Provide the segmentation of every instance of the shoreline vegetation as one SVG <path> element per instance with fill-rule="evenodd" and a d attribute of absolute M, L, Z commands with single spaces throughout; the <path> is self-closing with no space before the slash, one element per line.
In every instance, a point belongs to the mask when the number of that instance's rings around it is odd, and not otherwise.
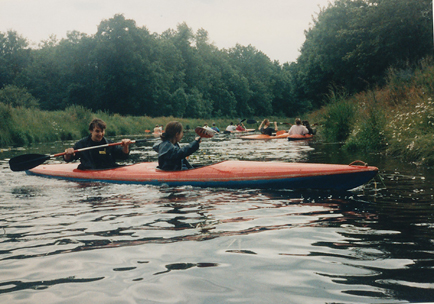
<path fill-rule="evenodd" d="M 430 166 L 434 166 L 434 65 L 432 59 L 424 59 L 417 68 L 397 69 L 388 69 L 387 84 L 381 88 L 376 88 L 353 95 L 348 94 L 344 89 L 335 88 L 331 89 L 326 106 L 302 117 L 317 125 L 317 138 L 326 142 L 343 142 L 342 149 L 367 153 L 382 153 L 392 157 L 401 157 L 403 161 Z M 92 118 L 99 117 L 108 123 L 107 136 L 112 137 L 121 135 L 144 134 L 146 129 L 152 131 L 156 124 L 163 125 L 172 120 L 178 120 L 187 128 L 193 129 L 206 123 L 210 125 L 214 122 L 223 131 L 230 122 L 237 123 L 238 119 L 217 118 L 211 119 L 178 118 L 170 117 L 123 116 L 100 111 L 94 112 L 81 106 L 72 106 L 63 111 L 43 111 L 33 106 L 32 101 L 26 94 L 20 94 L 26 97 L 25 102 L 6 103 L 0 102 L 0 148 L 7 148 L 11 146 L 27 146 L 33 143 L 73 140 L 78 140 L 88 134 L 88 124 Z M 295 118 L 270 117 L 271 120 L 293 123 Z M 279 125 L 279 129 L 290 128 L 286 125 Z M 263 120 L 257 117 L 248 117 L 258 120 Z"/>
<path fill-rule="evenodd" d="M 321 125 L 319 129 L 319 136 L 328 142 L 343 142 L 342 148 L 348 151 L 361 151 L 367 153 L 383 153 L 387 156 L 400 158 L 404 161 L 418 165 L 434 166 L 434 63 L 432 58 L 426 58 L 419 63 L 417 67 L 409 67 L 405 69 L 398 69 L 390 68 L 387 73 L 387 82 L 385 86 L 373 89 L 350 96 L 345 90 L 335 90 L 330 93 L 328 105 L 310 114 L 310 120 L 317 122 Z"/>

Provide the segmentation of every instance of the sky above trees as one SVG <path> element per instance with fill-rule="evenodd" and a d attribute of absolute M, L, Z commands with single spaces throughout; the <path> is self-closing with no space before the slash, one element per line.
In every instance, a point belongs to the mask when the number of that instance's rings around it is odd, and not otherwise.
<path fill-rule="evenodd" d="M 160 34 L 168 29 L 176 29 L 177 25 L 184 22 L 195 31 L 202 28 L 208 32 L 210 41 L 218 48 L 231 48 L 238 44 L 245 46 L 251 45 L 267 55 L 272 61 L 277 60 L 282 63 L 295 61 L 300 54 L 299 50 L 305 40 L 304 31 L 308 29 L 312 21 L 312 16 L 316 16 L 321 7 L 325 7 L 330 0 L 177 0 L 70 0 L 66 1 L 52 0 L 0 0 L 1 7 L 0 14 L 0 33 L 13 29 L 36 46 L 40 41 L 49 39 L 50 35 L 55 35 L 59 39 L 65 38 L 68 31 L 78 31 L 91 35 L 96 33 L 97 27 L 102 20 L 111 18 L 116 14 L 123 14 L 126 18 L 135 20 L 139 27 L 145 26 L 151 33 L 155 32 Z"/>

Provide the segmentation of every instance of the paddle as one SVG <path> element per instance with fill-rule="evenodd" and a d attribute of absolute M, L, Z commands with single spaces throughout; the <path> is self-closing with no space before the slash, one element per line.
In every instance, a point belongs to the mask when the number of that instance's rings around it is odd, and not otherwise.
<path fill-rule="evenodd" d="M 201 137 L 206 138 L 210 138 L 214 136 L 215 132 L 215 131 L 208 129 L 207 129 L 200 127 L 196 127 L 195 130 L 196 134 L 197 134 Z"/>
<path fill-rule="evenodd" d="M 66 152 L 61 152 L 63 153 L 58 153 L 53 155 L 33 154 L 26 154 L 14 157 L 9 160 L 9 165 L 12 171 L 23 171 L 28 170 L 37 166 L 43 163 L 51 158 L 62 156 L 66 154 Z M 116 143 L 112 143 L 101 145 L 88 147 L 80 149 L 74 150 L 74 153 L 80 152 L 93 149 L 112 146 L 121 145 L 121 141 Z M 148 141 L 144 139 L 142 140 L 134 140 L 130 143 L 139 143 Z"/>

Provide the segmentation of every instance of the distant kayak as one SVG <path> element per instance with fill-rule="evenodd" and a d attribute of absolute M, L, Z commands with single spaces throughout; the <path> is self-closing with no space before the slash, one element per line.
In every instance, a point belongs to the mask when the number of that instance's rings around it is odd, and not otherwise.
<path fill-rule="evenodd" d="M 288 138 L 289 134 L 288 133 L 284 133 L 278 135 L 272 136 L 264 134 L 258 134 L 242 136 L 240 138 L 244 140 L 260 140 L 279 139 L 284 139 Z"/>
<path fill-rule="evenodd" d="M 224 161 L 218 163 L 193 169 L 180 171 L 163 171 L 157 168 L 157 162 L 146 162 L 104 170 L 77 170 L 77 163 L 40 165 L 27 171 L 26 174 L 84 182 L 98 182 L 159 185 L 178 186 L 216 187 L 239 188 L 264 188 L 287 189 L 319 189 L 348 190 L 359 186 L 371 180 L 378 173 L 378 168 L 365 165 L 350 165 L 274 162 L 246 161 Z"/>
<path fill-rule="evenodd" d="M 253 132 L 256 130 L 254 129 L 247 129 L 243 131 L 236 130 L 234 131 L 229 131 L 225 130 L 224 133 L 225 134 L 231 134 L 244 133 Z"/>
<path fill-rule="evenodd" d="M 311 134 L 302 135 L 296 134 L 292 134 L 294 135 L 290 135 L 286 138 L 288 138 L 288 141 L 299 140 L 304 140 L 313 138 L 313 135 Z"/>

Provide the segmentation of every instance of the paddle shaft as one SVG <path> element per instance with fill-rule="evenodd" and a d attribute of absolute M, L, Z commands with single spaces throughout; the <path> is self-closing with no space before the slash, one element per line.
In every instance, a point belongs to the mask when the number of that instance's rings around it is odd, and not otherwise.
<path fill-rule="evenodd" d="M 26 154 L 15 157 L 9 160 L 9 164 L 12 171 L 20 171 L 27 170 L 33 168 L 54 157 L 62 156 L 68 154 L 65 152 L 52 155 L 30 154 Z M 123 143 L 119 142 L 117 143 L 112 143 L 101 145 L 88 147 L 75 150 L 74 149 L 74 153 L 76 153 L 88 150 L 106 147 L 120 145 Z M 133 143 L 145 142 L 148 140 L 134 140 L 130 142 Z"/>
<path fill-rule="evenodd" d="M 102 148 L 106 147 L 113 146 L 121 145 L 123 143 L 119 142 L 115 142 L 117 143 L 112 143 L 101 145 L 88 147 L 75 150 L 74 149 L 74 153 L 85 151 L 98 148 Z M 57 157 L 62 156 L 68 154 L 65 152 L 61 152 L 63 153 L 59 153 L 52 155 L 49 156 L 51 157 Z M 143 142 L 147 140 L 137 140 L 139 141 L 134 140 L 130 142 L 132 143 L 131 144 L 138 142 Z"/>

